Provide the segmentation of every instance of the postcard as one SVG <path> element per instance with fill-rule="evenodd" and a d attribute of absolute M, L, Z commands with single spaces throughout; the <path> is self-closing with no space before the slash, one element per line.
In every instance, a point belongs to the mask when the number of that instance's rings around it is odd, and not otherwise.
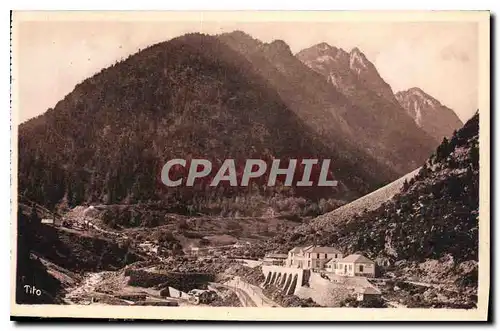
<path fill-rule="evenodd" d="M 489 11 L 341 12 L 171 12 L 13 11 L 11 23 L 12 261 L 11 319 L 23 317 L 184 320 L 302 321 L 422 320 L 483 321 L 488 319 L 490 260 L 490 17 Z"/>

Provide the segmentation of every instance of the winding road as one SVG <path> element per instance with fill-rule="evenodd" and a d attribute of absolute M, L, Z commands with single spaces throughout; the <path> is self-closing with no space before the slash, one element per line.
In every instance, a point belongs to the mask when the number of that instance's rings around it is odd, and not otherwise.
<path fill-rule="evenodd" d="M 252 299 L 249 294 L 245 292 L 245 291 L 239 288 L 223 284 L 216 284 L 221 287 L 223 287 L 229 290 L 234 292 L 238 297 L 242 305 L 242 307 L 257 307 L 257 305 Z"/>

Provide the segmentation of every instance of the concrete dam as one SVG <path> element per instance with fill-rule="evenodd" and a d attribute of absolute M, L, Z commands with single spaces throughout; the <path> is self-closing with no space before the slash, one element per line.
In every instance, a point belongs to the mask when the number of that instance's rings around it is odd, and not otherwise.
<path fill-rule="evenodd" d="M 274 285 L 282 290 L 284 294 L 290 295 L 295 294 L 298 289 L 304 285 L 308 284 L 308 282 L 310 275 L 310 270 L 306 270 L 295 268 L 284 267 L 276 266 L 262 266 L 262 270 L 265 277 L 265 281 L 263 286 L 266 287 L 270 285 Z"/>

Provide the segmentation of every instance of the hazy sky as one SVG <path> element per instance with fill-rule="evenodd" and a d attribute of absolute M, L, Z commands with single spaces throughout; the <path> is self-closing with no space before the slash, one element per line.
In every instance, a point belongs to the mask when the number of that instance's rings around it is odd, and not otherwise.
<path fill-rule="evenodd" d="M 20 120 L 24 121 L 44 112 L 73 90 L 74 86 L 101 69 L 152 44 L 170 39 L 188 32 L 197 31 L 212 34 L 241 30 L 265 42 L 281 39 L 288 43 L 294 53 L 321 42 L 342 48 L 348 51 L 357 46 L 375 64 L 383 79 L 387 81 L 395 92 L 417 86 L 454 110 L 463 121 L 471 117 L 478 107 L 478 25 L 472 22 L 388 23 L 324 22 L 320 23 L 300 22 L 233 23 L 229 22 L 148 22 L 58 21 L 26 21 L 18 24 L 17 42 Z"/>

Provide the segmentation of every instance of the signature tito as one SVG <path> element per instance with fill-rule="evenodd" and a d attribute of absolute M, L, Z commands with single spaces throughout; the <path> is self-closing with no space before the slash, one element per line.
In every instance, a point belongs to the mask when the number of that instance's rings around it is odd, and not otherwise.
<path fill-rule="evenodd" d="M 42 292 L 39 288 L 38 290 L 34 285 L 24 285 L 24 289 L 26 294 L 34 295 L 39 296 L 43 293 Z"/>

